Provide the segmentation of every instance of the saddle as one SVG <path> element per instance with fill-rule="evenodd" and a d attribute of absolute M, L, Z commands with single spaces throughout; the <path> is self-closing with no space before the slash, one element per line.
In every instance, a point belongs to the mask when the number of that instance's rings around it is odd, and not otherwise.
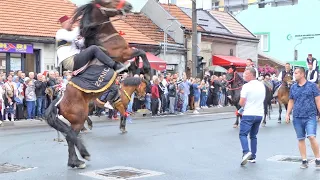
<path fill-rule="evenodd" d="M 86 65 L 78 70 L 76 70 L 76 76 L 73 76 L 70 81 L 69 84 L 82 91 L 86 93 L 98 93 L 106 91 L 114 82 L 117 76 L 117 73 L 112 69 L 103 65 L 99 60 L 95 59 L 91 61 Z"/>

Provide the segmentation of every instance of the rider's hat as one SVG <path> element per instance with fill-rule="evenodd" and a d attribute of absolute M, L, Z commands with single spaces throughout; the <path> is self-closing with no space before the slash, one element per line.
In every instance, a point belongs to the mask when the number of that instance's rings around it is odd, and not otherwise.
<path fill-rule="evenodd" d="M 308 54 L 308 56 L 312 56 L 312 54 Z"/>
<path fill-rule="evenodd" d="M 68 20 L 70 18 L 66 15 L 62 16 L 60 19 L 59 17 L 59 22 L 62 23 Z"/>

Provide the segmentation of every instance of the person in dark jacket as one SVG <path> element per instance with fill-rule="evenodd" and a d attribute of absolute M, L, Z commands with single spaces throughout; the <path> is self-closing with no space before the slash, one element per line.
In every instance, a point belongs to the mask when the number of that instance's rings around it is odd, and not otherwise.
<path fill-rule="evenodd" d="M 47 83 L 47 87 L 50 87 L 51 88 L 53 92 L 53 96 L 51 100 L 51 97 L 48 97 L 48 101 L 46 102 L 48 102 L 47 106 L 49 106 L 53 100 L 57 98 L 57 93 L 56 89 L 57 89 L 55 85 L 57 85 L 57 83 L 55 77 L 54 77 L 55 75 L 53 71 L 49 72 L 49 77 Z"/>
<path fill-rule="evenodd" d="M 168 84 L 168 89 L 169 105 L 169 112 L 170 114 L 174 114 L 175 112 L 175 105 L 177 92 L 175 80 L 174 79 L 170 79 L 169 86 Z"/>
<path fill-rule="evenodd" d="M 37 105 L 37 117 L 41 120 L 43 119 L 45 107 L 45 95 L 46 97 L 45 91 L 47 87 L 47 83 L 45 77 L 44 78 L 43 74 L 39 73 L 37 76 L 37 78 L 38 80 L 34 82 L 35 86 L 36 99 Z"/>

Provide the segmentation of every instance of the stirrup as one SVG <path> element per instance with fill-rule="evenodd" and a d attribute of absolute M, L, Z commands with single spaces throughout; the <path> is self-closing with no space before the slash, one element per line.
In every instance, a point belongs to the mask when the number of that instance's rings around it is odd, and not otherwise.
<path fill-rule="evenodd" d="M 124 64 L 120 63 L 124 66 L 123 67 L 117 70 L 116 69 L 116 73 L 118 73 L 118 74 L 123 71 L 129 68 L 131 64 L 131 62 Z"/>

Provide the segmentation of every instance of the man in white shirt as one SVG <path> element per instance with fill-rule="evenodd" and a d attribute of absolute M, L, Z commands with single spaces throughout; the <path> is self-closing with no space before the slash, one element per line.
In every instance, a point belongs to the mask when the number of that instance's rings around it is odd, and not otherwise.
<path fill-rule="evenodd" d="M 72 30 L 72 20 L 68 16 L 64 16 L 59 19 L 61 24 L 62 28 L 57 31 L 56 36 L 56 41 L 58 42 L 57 53 L 58 61 L 58 65 L 62 64 L 65 69 L 72 71 L 77 71 L 73 73 L 75 75 L 85 69 L 84 67 L 87 66 L 90 61 L 96 58 L 102 63 L 110 68 L 111 68 L 120 72 L 124 70 L 130 66 L 130 62 L 124 66 L 119 63 L 114 61 L 108 56 L 96 45 L 92 45 L 82 51 L 80 50 L 83 46 L 84 42 L 84 39 L 80 37 L 79 27 L 77 27 Z"/>
<path fill-rule="evenodd" d="M 244 108 L 244 110 L 240 124 L 240 129 L 239 136 L 241 144 L 243 151 L 243 155 L 241 165 L 245 165 L 248 160 L 254 163 L 255 161 L 257 149 L 257 136 L 259 129 L 260 124 L 262 120 L 264 112 L 264 104 L 265 94 L 266 90 L 264 84 L 256 79 L 256 71 L 253 67 L 248 67 L 245 71 L 243 75 L 245 81 L 249 83 L 244 84 L 241 91 L 240 101 L 239 102 L 240 106 Z M 251 148 L 251 152 L 249 149 L 248 141 L 247 137 L 250 132 Z"/>

